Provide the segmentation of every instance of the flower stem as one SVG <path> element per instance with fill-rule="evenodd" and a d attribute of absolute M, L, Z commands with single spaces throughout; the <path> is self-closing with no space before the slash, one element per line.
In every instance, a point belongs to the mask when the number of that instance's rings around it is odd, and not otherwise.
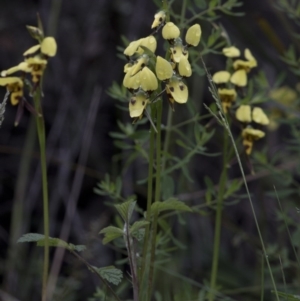
<path fill-rule="evenodd" d="M 151 209 L 153 194 L 153 168 L 154 158 L 155 136 L 155 130 L 153 126 L 151 126 L 150 143 L 149 153 L 148 172 L 148 177 L 147 200 L 146 219 L 150 224 L 151 218 Z M 142 293 L 144 292 L 143 288 L 147 287 L 148 283 L 146 283 L 146 270 L 145 272 L 146 266 L 148 249 L 149 245 L 150 233 L 150 225 L 148 224 L 145 228 L 145 236 L 143 245 L 142 262 L 141 269 L 139 275 L 139 281 L 142 287 L 140 291 L 140 299 L 143 299 Z M 152 105 L 151 112 L 151 116 L 153 120 L 156 113 L 155 106 L 156 105 Z"/>
<path fill-rule="evenodd" d="M 226 129 L 224 129 L 224 138 L 223 167 L 219 182 L 219 187 L 217 199 L 216 217 L 215 224 L 214 244 L 213 251 L 213 257 L 211 273 L 210 288 L 209 297 L 209 301 L 213 301 L 215 296 L 217 281 L 219 255 L 220 246 L 221 232 L 222 213 L 223 209 L 223 199 L 227 178 L 227 173 L 228 151 L 228 135 Z"/>
<path fill-rule="evenodd" d="M 41 89 L 39 85 L 35 91 L 33 96 L 35 108 L 36 112 L 37 112 L 36 121 L 40 151 L 40 156 L 42 176 L 43 203 L 44 234 L 45 238 L 44 253 L 43 276 L 42 293 L 42 301 L 46 301 L 47 297 L 47 285 L 49 265 L 49 215 L 48 188 L 47 173 L 46 150 L 46 142 L 45 127 L 44 120 L 42 112 L 41 99 Z"/>
<path fill-rule="evenodd" d="M 161 192 L 161 129 L 162 107 L 162 99 L 156 103 L 157 112 L 156 125 L 157 132 L 156 137 L 156 168 L 155 189 L 155 197 L 154 202 L 160 202 Z M 157 224 L 158 220 L 158 212 L 155 212 L 153 218 L 151 236 L 151 248 L 150 259 L 149 278 L 148 291 L 147 296 L 147 300 L 150 300 L 153 288 L 154 268 L 156 245 Z"/>

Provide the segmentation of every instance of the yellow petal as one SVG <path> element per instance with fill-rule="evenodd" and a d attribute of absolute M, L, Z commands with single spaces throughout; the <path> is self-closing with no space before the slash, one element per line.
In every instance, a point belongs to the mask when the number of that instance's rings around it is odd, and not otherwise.
<path fill-rule="evenodd" d="M 247 84 L 247 77 L 246 70 L 242 69 L 238 69 L 240 70 L 235 71 L 232 75 L 230 79 L 230 82 L 237 86 L 242 87 L 246 86 Z"/>
<path fill-rule="evenodd" d="M 227 57 L 236 57 L 240 56 L 240 50 L 234 46 L 230 46 L 232 47 L 227 47 L 222 49 L 223 54 Z"/>
<path fill-rule="evenodd" d="M 175 101 L 179 103 L 186 103 L 188 99 L 188 87 L 180 80 L 177 77 L 173 76 L 166 85 L 170 93 Z"/>
<path fill-rule="evenodd" d="M 32 57 L 25 59 L 25 61 L 28 65 L 30 67 L 32 65 L 45 65 L 43 66 L 47 65 L 47 60 L 43 59 L 42 59 L 38 56 L 34 56 L 36 57 Z"/>
<path fill-rule="evenodd" d="M 184 51 L 184 48 L 181 41 L 179 41 L 175 43 L 173 47 L 170 48 L 172 54 L 171 56 L 174 62 L 179 63 L 180 60 L 183 55 Z"/>
<path fill-rule="evenodd" d="M 268 125 L 270 121 L 269 120 L 269 119 L 262 109 L 258 107 L 254 107 L 252 113 L 252 117 L 253 121 L 259 124 L 264 125 Z"/>
<path fill-rule="evenodd" d="M 43 54 L 48 56 L 51 57 L 55 56 L 57 51 L 57 45 L 55 39 L 52 37 L 48 37 L 44 38 L 41 44 L 41 51 Z"/>
<path fill-rule="evenodd" d="M 140 117 L 143 113 L 148 102 L 147 95 L 143 92 L 139 92 L 131 97 L 129 104 L 129 110 L 131 119 L 132 118 Z"/>
<path fill-rule="evenodd" d="M 128 63 L 124 65 L 124 73 L 126 73 L 130 71 L 133 65 L 132 63 Z"/>
<path fill-rule="evenodd" d="M 178 27 L 172 22 L 167 22 L 163 28 L 162 31 L 162 35 L 164 39 L 169 40 L 178 38 L 180 34 L 180 31 Z"/>
<path fill-rule="evenodd" d="M 257 62 L 256 60 L 249 49 L 245 49 L 244 54 L 245 58 L 249 61 L 251 68 L 255 67 L 257 66 Z"/>
<path fill-rule="evenodd" d="M 186 77 L 190 77 L 192 75 L 192 71 L 191 66 L 188 60 L 185 56 L 182 56 L 178 65 L 178 71 L 181 76 Z"/>
<path fill-rule="evenodd" d="M 233 89 L 225 89 L 219 88 L 218 91 L 219 96 L 222 103 L 224 113 L 227 113 L 229 108 L 231 107 L 233 102 L 235 101 L 237 94 L 235 90 Z"/>
<path fill-rule="evenodd" d="M 4 86 L 12 84 L 18 84 L 22 87 L 23 87 L 23 83 L 21 79 L 18 77 L 7 77 L 5 78 L 0 78 L 0 86 Z"/>
<path fill-rule="evenodd" d="M 127 56 L 132 56 L 137 50 L 137 49 L 139 46 L 141 42 L 141 39 L 139 39 L 139 40 L 131 42 L 124 51 L 123 53 Z"/>
<path fill-rule="evenodd" d="M 153 23 L 152 24 L 151 28 L 155 28 L 157 27 L 165 21 L 166 17 L 166 13 L 164 11 L 160 11 L 156 14 L 155 14 Z"/>
<path fill-rule="evenodd" d="M 143 69 L 148 63 L 149 61 L 149 57 L 146 55 L 142 55 L 142 56 L 138 58 L 132 67 L 130 71 L 130 75 L 133 76 Z"/>
<path fill-rule="evenodd" d="M 242 132 L 242 137 L 245 138 L 256 140 L 257 140 L 264 137 L 265 135 L 265 133 L 263 131 L 251 128 L 245 128 Z"/>
<path fill-rule="evenodd" d="M 236 119 L 242 122 L 246 123 L 250 123 L 252 121 L 251 116 L 251 107 L 248 105 L 241 105 L 236 111 Z"/>
<path fill-rule="evenodd" d="M 216 84 L 220 84 L 227 83 L 229 81 L 230 77 L 230 73 L 227 71 L 220 71 L 216 72 L 212 77 L 212 79 Z"/>
<path fill-rule="evenodd" d="M 185 39 L 187 44 L 195 47 L 199 44 L 201 37 L 201 32 L 202 34 L 201 28 L 199 24 L 194 24 L 194 25 L 190 27 L 187 31 Z"/>
<path fill-rule="evenodd" d="M 171 65 L 170 62 L 159 56 L 157 56 L 156 65 L 156 70 L 155 68 L 156 74 L 159 80 L 165 80 L 171 78 L 173 74 L 173 70 Z"/>
<path fill-rule="evenodd" d="M 154 36 L 151 35 L 147 37 L 140 40 L 140 45 L 138 46 L 144 46 L 148 48 L 148 49 L 154 53 L 157 47 L 157 42 Z M 140 49 L 142 50 L 141 53 L 142 53 L 145 51 L 141 48 L 139 48 L 140 51 Z"/>
<path fill-rule="evenodd" d="M 141 88 L 145 91 L 153 91 L 157 89 L 158 88 L 158 84 L 157 79 L 155 75 L 148 67 L 144 67 L 140 73 L 140 84 Z"/>
<path fill-rule="evenodd" d="M 130 72 L 127 72 L 123 80 L 123 84 L 126 88 L 135 90 L 139 88 L 141 84 L 140 77 L 140 73 L 142 72 L 138 72 L 136 75 L 132 76 L 131 77 Z"/>
<path fill-rule="evenodd" d="M 6 76 L 14 73 L 20 71 L 27 72 L 31 72 L 31 68 L 29 67 L 27 62 L 21 62 L 19 65 L 15 66 L 1 72 L 1 76 L 5 77 Z"/>
<path fill-rule="evenodd" d="M 33 46 L 23 53 L 23 56 L 27 56 L 35 53 L 41 48 L 41 45 L 39 44 L 34 46 Z"/>

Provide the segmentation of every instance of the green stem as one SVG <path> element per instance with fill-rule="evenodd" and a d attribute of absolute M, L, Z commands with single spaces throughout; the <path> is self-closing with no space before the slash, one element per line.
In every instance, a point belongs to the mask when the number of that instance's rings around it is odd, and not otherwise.
<path fill-rule="evenodd" d="M 155 134 L 155 130 L 153 126 L 151 126 L 150 143 L 149 153 L 148 172 L 148 179 L 147 202 L 146 220 L 150 223 L 151 217 L 151 209 L 153 194 L 153 174 L 154 154 Z M 147 282 L 142 280 L 146 280 L 145 273 L 146 264 L 147 260 L 147 253 L 149 244 L 150 236 L 150 225 L 148 224 L 145 228 L 145 236 L 143 245 L 142 262 L 141 269 L 139 275 L 139 281 L 142 286 L 142 289 L 140 289 L 140 293 L 143 293 L 144 289 L 143 288 L 147 286 Z M 152 112 L 151 116 L 153 121 L 155 114 L 155 106 L 157 105 L 152 105 L 151 112 Z M 140 295 L 140 300 L 144 298 Z"/>
<path fill-rule="evenodd" d="M 161 129 L 162 107 L 162 99 L 157 104 L 157 113 L 156 126 L 157 130 L 156 139 L 156 168 L 155 189 L 155 198 L 154 202 L 160 202 L 161 192 Z M 158 213 L 156 210 L 153 217 L 152 228 L 151 235 L 152 233 L 151 246 L 150 260 L 149 275 L 149 280 L 147 296 L 147 300 L 151 299 L 153 289 L 154 267 L 155 258 L 156 244 L 157 225 L 158 219 Z"/>
<path fill-rule="evenodd" d="M 49 265 L 49 221 L 48 188 L 47 173 L 46 150 L 46 142 L 45 127 L 44 120 L 42 112 L 41 99 L 41 89 L 39 85 L 35 91 L 33 97 L 36 111 L 38 115 L 36 117 L 36 121 L 38 136 L 40 148 L 40 156 L 42 176 L 43 203 L 44 234 L 45 238 L 44 255 L 43 274 L 42 297 L 42 301 L 46 301 L 47 297 L 47 285 Z"/>
<path fill-rule="evenodd" d="M 164 142 L 163 151 L 162 166 L 161 170 L 164 171 L 165 169 L 166 163 L 167 159 L 166 161 L 167 156 L 166 155 L 168 151 L 170 143 L 171 131 L 172 124 L 173 118 L 173 112 L 171 108 L 169 106 L 168 113 L 167 121 L 166 132 Z"/>
<path fill-rule="evenodd" d="M 213 301 L 214 300 L 217 284 L 218 265 L 219 259 L 220 242 L 221 236 L 222 217 L 223 205 L 223 197 L 225 190 L 227 179 L 228 146 L 228 135 L 226 129 L 224 129 L 224 144 L 223 163 L 223 167 L 219 183 L 219 189 L 217 199 L 216 217 L 215 224 L 214 244 L 213 251 L 213 257 L 211 274 L 210 287 L 209 297 L 209 301 Z"/>

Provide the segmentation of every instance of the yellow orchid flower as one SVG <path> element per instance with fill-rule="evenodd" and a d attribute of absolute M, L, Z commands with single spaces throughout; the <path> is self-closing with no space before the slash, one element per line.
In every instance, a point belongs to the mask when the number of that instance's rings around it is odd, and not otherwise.
<path fill-rule="evenodd" d="M 253 142 L 264 137 L 265 135 L 265 133 L 263 131 L 251 128 L 245 128 L 242 132 L 243 142 L 243 146 L 244 144 L 246 154 L 249 155 L 251 154 L 253 147 Z"/>
<path fill-rule="evenodd" d="M 24 84 L 22 80 L 18 77 L 7 77 L 3 78 L 0 78 L 0 86 L 6 86 L 7 91 L 10 92 L 10 100 L 12 105 L 14 106 L 16 105 L 22 100 L 23 96 L 23 88 Z"/>
<path fill-rule="evenodd" d="M 42 59 L 38 56 L 34 56 L 36 57 L 31 57 L 27 59 L 25 59 L 25 61 L 31 69 L 32 81 L 33 83 L 37 83 L 40 81 L 41 77 L 42 76 L 47 64 L 47 60 L 43 59 Z"/>
<path fill-rule="evenodd" d="M 236 111 L 236 119 L 244 123 L 250 123 L 252 121 L 251 114 L 251 107 L 248 105 L 241 105 Z"/>
<path fill-rule="evenodd" d="M 145 38 L 140 39 L 140 45 L 138 46 L 143 46 L 148 48 L 148 49 L 154 53 L 156 50 L 157 46 L 157 42 L 155 37 L 151 35 Z M 137 53 L 139 54 L 143 54 L 144 52 L 144 50 L 140 47 L 138 47 Z"/>
<path fill-rule="evenodd" d="M 190 27 L 187 31 L 185 39 L 187 44 L 190 46 L 194 46 L 195 47 L 199 44 L 201 37 L 201 32 L 202 34 L 201 28 L 199 24 L 194 24 L 194 25 Z"/>
<path fill-rule="evenodd" d="M 137 50 L 141 42 L 141 39 L 138 40 L 130 42 L 128 46 L 125 49 L 123 53 L 124 53 L 124 55 L 128 56 L 132 56 Z"/>
<path fill-rule="evenodd" d="M 56 55 L 57 49 L 57 45 L 55 39 L 52 37 L 45 37 L 42 42 L 41 45 L 41 53 L 49 57 L 52 57 Z"/>
<path fill-rule="evenodd" d="M 245 48 L 244 55 L 246 59 L 247 60 L 243 60 L 239 59 L 235 61 L 234 60 L 233 66 L 235 70 L 243 69 L 247 71 L 245 72 L 248 72 L 253 68 L 257 66 L 257 62 L 255 58 L 253 56 L 250 50 Z"/>
<path fill-rule="evenodd" d="M 178 38 L 180 34 L 180 31 L 178 27 L 172 22 L 167 22 L 164 26 L 162 30 L 162 35 L 164 39 L 168 40 L 172 40 Z"/>
<path fill-rule="evenodd" d="M 174 100 L 179 103 L 186 103 L 188 99 L 188 88 L 178 77 L 174 76 L 172 76 L 166 85 L 167 93 L 171 95 Z"/>
<path fill-rule="evenodd" d="M 152 24 L 151 28 L 156 28 L 158 27 L 165 22 L 166 16 L 166 15 L 165 11 L 160 11 L 154 15 L 154 20 Z"/>
<path fill-rule="evenodd" d="M 219 96 L 221 101 L 224 113 L 226 114 L 231 106 L 232 106 L 232 103 L 236 100 L 237 94 L 235 90 L 233 89 L 231 89 L 219 88 L 218 91 Z"/>
<path fill-rule="evenodd" d="M 140 90 L 132 96 L 129 102 L 129 107 L 130 117 L 133 118 L 142 117 L 144 111 L 149 101 L 148 98 L 148 94 L 141 90 Z"/>
<path fill-rule="evenodd" d="M 230 78 L 230 73 L 227 71 L 219 71 L 215 73 L 214 74 L 212 77 L 213 82 L 217 84 L 223 84 L 228 82 Z"/>
<path fill-rule="evenodd" d="M 157 79 L 155 75 L 148 67 L 144 67 L 140 73 L 140 84 L 141 88 L 145 91 L 153 91 L 157 89 L 158 88 L 158 84 Z"/>
<path fill-rule="evenodd" d="M 52 37 L 46 37 L 42 40 L 41 44 L 35 45 L 31 47 L 22 54 L 26 57 L 34 54 L 39 50 L 41 50 L 41 53 L 48 57 L 52 57 L 56 55 L 57 49 L 57 45 L 55 39 Z"/>
<path fill-rule="evenodd" d="M 240 55 L 240 50 L 234 46 L 230 46 L 232 47 L 227 47 L 222 49 L 222 53 L 227 57 L 233 58 L 234 57 L 239 57 Z"/>
<path fill-rule="evenodd" d="M 143 69 L 148 63 L 149 61 L 149 57 L 147 55 L 143 55 L 139 57 L 135 62 L 130 71 L 130 75 L 133 76 Z"/>
<path fill-rule="evenodd" d="M 27 62 L 22 62 L 16 66 L 10 68 L 6 70 L 4 70 L 1 72 L 1 76 L 5 77 L 14 73 L 20 71 L 28 73 L 31 72 L 31 68 L 29 66 Z"/>
<path fill-rule="evenodd" d="M 176 39 L 173 46 L 171 48 L 170 46 L 171 53 L 171 57 L 174 62 L 179 63 L 181 58 L 184 54 L 186 52 L 182 43 L 181 39 L 179 38 L 177 39 Z"/>
<path fill-rule="evenodd" d="M 270 123 L 269 119 L 262 109 L 258 107 L 254 107 L 252 113 L 252 117 L 253 121 L 259 124 L 264 125 L 268 125 Z"/>
<path fill-rule="evenodd" d="M 130 68 L 129 68 L 123 80 L 123 85 L 127 88 L 131 90 L 135 90 L 139 88 L 141 84 L 140 76 L 141 72 L 138 72 L 136 75 L 132 76 L 130 71 L 132 67 Z"/>
<path fill-rule="evenodd" d="M 246 86 L 247 84 L 247 77 L 246 70 L 244 69 L 240 69 L 236 71 L 235 71 L 230 78 L 230 82 L 237 86 L 242 87 Z"/>
<path fill-rule="evenodd" d="M 191 66 L 187 58 L 183 55 L 180 60 L 178 64 L 178 70 L 179 74 L 183 77 L 190 77 L 192 75 L 192 71 Z"/>
<path fill-rule="evenodd" d="M 156 69 L 155 69 L 157 77 L 160 81 L 166 80 L 171 78 L 173 74 L 173 69 L 171 63 L 169 62 L 165 59 L 160 56 L 157 56 L 156 65 Z"/>

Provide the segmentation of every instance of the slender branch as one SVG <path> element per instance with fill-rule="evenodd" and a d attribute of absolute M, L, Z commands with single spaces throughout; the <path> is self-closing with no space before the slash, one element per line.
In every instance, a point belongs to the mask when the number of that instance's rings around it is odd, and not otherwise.
<path fill-rule="evenodd" d="M 40 148 L 40 156 L 42 176 L 43 205 L 44 234 L 45 236 L 44 256 L 43 271 L 42 297 L 42 301 L 46 301 L 47 297 L 47 287 L 49 264 L 49 211 L 48 188 L 47 172 L 46 151 L 46 140 L 45 127 L 44 120 L 42 112 L 41 99 L 41 88 L 42 87 L 38 86 L 35 91 L 33 96 L 35 107 L 36 112 L 37 110 L 36 121 L 37 129 Z"/>

